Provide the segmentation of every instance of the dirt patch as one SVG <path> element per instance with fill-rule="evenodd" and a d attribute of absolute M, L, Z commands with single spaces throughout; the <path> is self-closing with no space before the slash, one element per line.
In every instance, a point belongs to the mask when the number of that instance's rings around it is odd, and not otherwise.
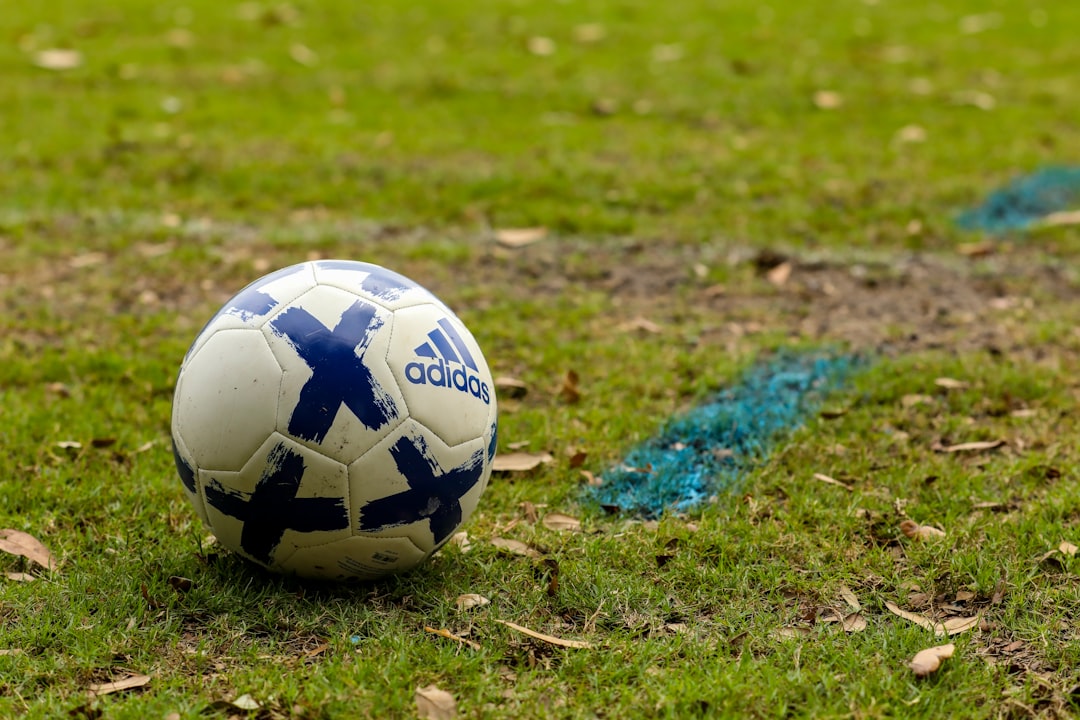
<path fill-rule="evenodd" d="M 627 316 L 668 314 L 677 304 L 713 318 L 716 334 L 778 331 L 799 340 L 840 343 L 856 349 L 892 355 L 930 349 L 1008 353 L 1027 348 L 1024 339 L 1034 322 L 1073 313 L 1070 303 L 1080 295 L 1080 285 L 1064 264 L 1032 251 L 1013 251 L 996 256 L 976 258 L 922 254 L 870 258 L 814 257 L 785 253 L 681 246 L 667 247 L 635 243 L 590 245 L 554 243 L 512 251 L 497 249 L 485 258 L 484 282 L 536 296 L 588 291 L 606 293 Z M 718 284 L 707 279 L 718 264 L 724 265 L 725 281 Z"/>

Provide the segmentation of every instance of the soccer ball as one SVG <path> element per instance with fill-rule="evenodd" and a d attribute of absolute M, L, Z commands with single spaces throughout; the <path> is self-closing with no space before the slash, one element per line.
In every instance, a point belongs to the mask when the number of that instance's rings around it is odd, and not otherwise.
<path fill-rule="evenodd" d="M 491 373 L 475 340 L 456 315 L 426 289 L 403 276 L 376 265 L 342 260 L 324 260 L 290 266 L 261 278 L 235 295 L 204 327 L 185 356 L 177 378 L 172 414 L 172 435 L 176 465 L 187 497 L 222 545 L 271 570 L 319 579 L 372 579 L 418 565 L 444 544 L 474 511 L 490 477 L 496 444 L 496 401 Z"/>

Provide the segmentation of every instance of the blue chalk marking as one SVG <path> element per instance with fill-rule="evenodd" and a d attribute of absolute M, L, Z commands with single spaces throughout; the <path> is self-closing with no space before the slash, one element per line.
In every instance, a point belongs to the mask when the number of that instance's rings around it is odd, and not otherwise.
<path fill-rule="evenodd" d="M 999 233 L 1026 229 L 1038 223 L 1052 213 L 1080 208 L 1080 167 L 1048 167 L 1031 174 L 1019 177 L 1004 187 L 990 194 L 982 205 L 962 213 L 955 222 L 962 228 L 968 230 L 979 230 L 991 233 Z"/>
<path fill-rule="evenodd" d="M 732 489 L 745 472 L 761 462 L 781 435 L 799 427 L 818 408 L 825 394 L 843 384 L 863 362 L 858 356 L 781 353 L 769 361 L 752 366 L 739 383 L 718 393 L 711 401 L 669 421 L 656 437 L 631 450 L 621 465 L 602 474 L 602 484 L 588 489 L 589 498 L 603 506 L 646 517 L 657 517 L 666 510 L 678 512 L 693 510 L 719 492 Z"/>

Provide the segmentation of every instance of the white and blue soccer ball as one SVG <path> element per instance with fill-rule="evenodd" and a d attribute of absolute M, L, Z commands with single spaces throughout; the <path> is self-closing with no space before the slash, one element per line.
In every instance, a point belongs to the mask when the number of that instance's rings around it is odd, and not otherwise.
<path fill-rule="evenodd" d="M 222 545 L 271 570 L 320 579 L 371 579 L 417 566 L 444 544 L 474 511 L 490 477 L 496 444 L 496 401 L 491 373 L 475 340 L 456 315 L 426 289 L 403 276 L 376 265 L 342 260 L 324 260 L 290 266 L 261 278 L 235 295 L 203 328 L 183 360 L 175 391 L 171 425 L 175 459 L 186 496 Z"/>

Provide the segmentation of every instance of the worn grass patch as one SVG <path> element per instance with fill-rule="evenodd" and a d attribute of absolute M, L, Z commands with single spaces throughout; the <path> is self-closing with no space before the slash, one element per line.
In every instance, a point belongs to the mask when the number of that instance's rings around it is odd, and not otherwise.
<path fill-rule="evenodd" d="M 597 3 L 241 4 L 70 3 L 51 14 L 28 6 L 0 14 L 0 102 L 0 291 L 0 525 L 38 536 L 60 560 L 52 573 L 5 553 L 0 565 L 0 717 L 415 717 L 417 688 L 434 685 L 454 696 L 459 717 L 1073 716 L 1078 712 L 1080 492 L 1077 488 L 1078 232 L 1069 226 L 987 240 L 956 228 L 954 215 L 1018 172 L 1076 156 L 1075 7 L 996 7 L 956 0 L 928 9 L 885 3 Z M 324 587 L 268 575 L 217 548 L 184 502 L 168 446 L 169 409 L 178 362 L 202 323 L 238 288 L 270 269 L 315 257 L 345 257 L 385 264 L 426 284 L 463 316 L 498 375 L 516 377 L 528 392 L 501 402 L 500 449 L 550 453 L 555 460 L 530 472 L 497 475 L 460 543 L 415 572 L 369 585 Z M 871 361 L 728 493 L 697 511 L 646 521 L 580 504 L 582 489 L 665 425 L 782 348 L 856 351 Z M 936 673 L 919 680 L 906 665 L 919 650 L 951 641 L 957 648 Z M 526 248 L 500 246 L 493 229 L 545 227 Z M 563 647 L 497 621 L 589 647 Z M 490 604 L 459 610 L 461 594 L 483 595 Z"/>

